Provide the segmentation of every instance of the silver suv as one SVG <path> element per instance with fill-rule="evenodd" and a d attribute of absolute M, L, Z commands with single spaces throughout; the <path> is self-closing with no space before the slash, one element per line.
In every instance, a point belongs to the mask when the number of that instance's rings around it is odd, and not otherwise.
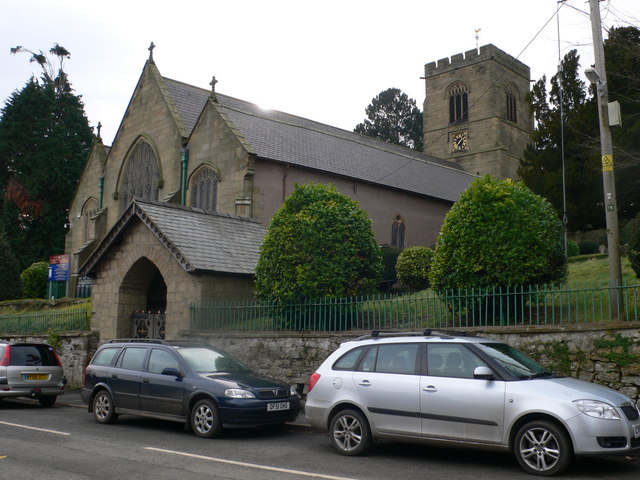
<path fill-rule="evenodd" d="M 66 381 L 61 363 L 53 347 L 44 343 L 10 342 L 0 340 L 0 399 L 11 397 L 26 397 L 37 398 L 42 407 L 51 407 L 55 402 L 58 395 L 64 394 Z"/>
<path fill-rule="evenodd" d="M 640 450 L 640 415 L 637 407 L 627 396 L 606 387 L 572 378 L 557 376 L 507 344 L 489 339 L 428 330 L 420 333 L 400 334 L 378 332 L 344 343 L 311 375 L 305 409 L 306 418 L 316 428 L 329 431 L 333 447 L 343 455 L 358 455 L 366 452 L 374 440 L 383 439 L 424 442 L 449 442 L 487 445 L 512 450 L 523 470 L 536 475 L 553 475 L 565 470 L 575 455 L 615 455 Z"/>

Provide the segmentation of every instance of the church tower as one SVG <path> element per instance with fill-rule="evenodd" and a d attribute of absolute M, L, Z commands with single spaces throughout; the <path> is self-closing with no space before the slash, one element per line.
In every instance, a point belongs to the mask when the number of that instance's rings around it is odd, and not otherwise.
<path fill-rule="evenodd" d="M 530 70 L 528 66 L 490 44 L 479 48 L 426 64 L 425 71 L 426 96 L 423 107 L 424 117 L 424 150 L 427 154 L 459 163 L 467 172 L 481 175 L 488 174 L 500 178 L 516 178 L 520 159 L 530 139 L 532 124 L 529 104 L 526 99 L 530 83 Z"/>

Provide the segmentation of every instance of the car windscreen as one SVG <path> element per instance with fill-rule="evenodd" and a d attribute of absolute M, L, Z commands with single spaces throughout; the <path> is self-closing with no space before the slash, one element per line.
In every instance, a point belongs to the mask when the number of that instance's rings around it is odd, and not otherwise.
<path fill-rule="evenodd" d="M 511 373 L 520 379 L 529 379 L 553 374 L 535 361 L 516 349 L 506 344 L 500 343 L 479 343 L 475 346 Z"/>
<path fill-rule="evenodd" d="M 176 349 L 190 369 L 197 372 L 202 373 L 245 372 L 250 371 L 247 367 L 227 354 L 219 351 L 204 347 L 182 347 Z"/>
<path fill-rule="evenodd" d="M 13 366 L 58 366 L 58 362 L 51 347 L 47 345 L 12 345 L 10 348 L 10 364 Z"/>

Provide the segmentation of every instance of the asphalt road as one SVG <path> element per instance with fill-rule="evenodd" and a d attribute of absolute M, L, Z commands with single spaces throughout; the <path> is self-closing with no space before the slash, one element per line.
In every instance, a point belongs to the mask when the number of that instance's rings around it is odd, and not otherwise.
<path fill-rule="evenodd" d="M 219 439 L 205 440 L 185 432 L 180 424 L 126 416 L 121 416 L 115 425 L 101 425 L 79 404 L 62 400 L 50 409 L 42 408 L 33 400 L 5 400 L 0 403 L 0 479 L 142 479 L 149 480 L 234 479 L 287 480 L 292 479 L 363 480 L 439 478 L 485 480 L 514 480 L 535 478 L 523 473 L 510 453 L 399 444 L 377 444 L 369 455 L 362 457 L 346 457 L 336 454 L 330 447 L 326 435 L 315 432 L 301 425 L 281 429 L 243 430 L 229 430 Z M 640 460 L 620 458 L 579 459 L 562 478 L 571 479 L 640 479 Z"/>

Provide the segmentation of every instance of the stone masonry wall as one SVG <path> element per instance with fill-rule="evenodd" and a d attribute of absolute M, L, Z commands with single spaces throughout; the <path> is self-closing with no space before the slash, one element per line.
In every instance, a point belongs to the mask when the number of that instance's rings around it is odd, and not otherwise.
<path fill-rule="evenodd" d="M 500 329 L 467 329 L 469 333 L 504 341 L 521 350 L 548 368 L 560 373 L 605 385 L 627 395 L 636 401 L 640 401 L 640 322 L 601 326 L 552 328 Z M 326 357 L 338 347 L 341 342 L 351 340 L 360 335 L 352 332 L 348 333 L 322 334 L 317 333 L 283 334 L 270 332 L 259 336 L 246 334 L 183 334 L 184 338 L 205 341 L 232 354 L 259 373 L 298 385 L 300 389 L 306 387 L 309 377 Z"/>
<path fill-rule="evenodd" d="M 469 333 L 504 341 L 521 350 L 556 372 L 605 385 L 624 393 L 636 401 L 640 401 L 640 322 L 628 322 L 623 324 L 548 328 L 468 329 Z M 205 341 L 232 354 L 257 372 L 298 386 L 300 391 L 305 391 L 309 377 L 326 357 L 338 347 L 340 343 L 358 337 L 358 333 L 308 333 L 290 334 L 267 332 L 260 334 L 206 334 L 190 332 L 182 332 L 183 339 Z M 77 386 L 82 384 L 84 369 L 98 346 L 98 332 L 60 334 L 59 338 L 40 337 L 36 338 L 11 336 L 10 338 L 60 343 L 56 347 L 64 367 L 70 385 Z"/>

